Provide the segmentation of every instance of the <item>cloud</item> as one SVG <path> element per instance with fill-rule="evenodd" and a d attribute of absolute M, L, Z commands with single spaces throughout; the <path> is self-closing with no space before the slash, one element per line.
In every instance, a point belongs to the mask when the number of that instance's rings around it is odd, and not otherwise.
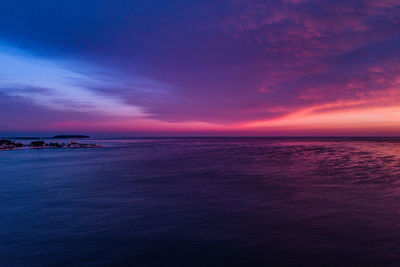
<path fill-rule="evenodd" d="M 282 96 L 278 101 L 285 101 L 300 107 L 322 101 L 326 102 L 335 101 L 340 98 L 351 99 L 359 99 L 362 94 L 364 98 L 378 91 L 382 93 L 393 89 L 399 76 L 397 65 L 399 54 L 398 50 L 399 38 L 400 8 L 397 0 L 386 4 L 382 1 L 310 1 L 235 1 L 232 5 L 233 13 L 221 18 L 220 25 L 225 32 L 230 33 L 239 42 L 246 42 L 250 47 L 257 43 L 262 47 L 263 51 L 260 56 L 266 63 L 259 62 L 259 70 L 264 89 L 269 95 Z"/>
<path fill-rule="evenodd" d="M 1 44 L 0 47 L 0 62 L 7 62 L 0 65 L 0 87 L 1 93 L 11 97 L 21 97 L 26 98 L 36 104 L 50 109 L 62 111 L 72 111 L 87 112 L 97 114 L 132 117 L 143 116 L 144 114 L 140 108 L 133 105 L 129 105 L 122 99 L 102 93 L 93 88 L 117 88 L 122 86 L 121 81 L 107 77 L 100 77 L 98 68 L 82 62 L 62 59 L 53 59 L 38 57 L 29 53 Z"/>

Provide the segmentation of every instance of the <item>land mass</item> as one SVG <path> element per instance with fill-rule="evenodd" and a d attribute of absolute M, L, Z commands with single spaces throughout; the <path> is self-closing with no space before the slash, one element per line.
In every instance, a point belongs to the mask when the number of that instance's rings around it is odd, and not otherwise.
<path fill-rule="evenodd" d="M 75 142 L 71 141 L 70 143 L 63 143 L 51 142 L 47 143 L 44 141 L 33 141 L 28 145 L 29 144 L 24 144 L 5 139 L 0 139 L 0 151 L 3 150 L 9 150 L 27 148 L 89 148 L 102 147 L 102 146 L 94 144 L 82 144 Z"/>
<path fill-rule="evenodd" d="M 50 139 L 77 139 L 90 138 L 90 136 L 82 135 L 57 135 L 55 136 L 54 136 Z"/>
<path fill-rule="evenodd" d="M 90 136 L 84 135 L 56 135 L 52 137 L 32 137 L 34 136 L 28 137 L 4 137 L 0 139 L 6 139 L 23 140 L 28 140 L 45 139 L 79 139 L 90 138 Z"/>

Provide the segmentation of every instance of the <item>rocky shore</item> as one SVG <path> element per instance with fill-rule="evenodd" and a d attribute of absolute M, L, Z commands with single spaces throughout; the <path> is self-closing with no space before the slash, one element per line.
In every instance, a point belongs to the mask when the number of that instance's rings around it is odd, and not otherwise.
<path fill-rule="evenodd" d="M 94 144 L 85 144 L 79 143 L 72 141 L 70 143 L 66 143 L 50 142 L 46 143 L 45 141 L 33 141 L 29 144 L 23 144 L 19 142 L 15 142 L 7 139 L 0 139 L 0 151 L 3 150 L 9 150 L 27 148 L 91 148 L 102 147 L 102 146 Z"/>
<path fill-rule="evenodd" d="M 17 143 L 9 140 L 0 139 L 0 150 L 2 150 L 18 148 L 24 147 L 25 146 L 21 143 Z"/>

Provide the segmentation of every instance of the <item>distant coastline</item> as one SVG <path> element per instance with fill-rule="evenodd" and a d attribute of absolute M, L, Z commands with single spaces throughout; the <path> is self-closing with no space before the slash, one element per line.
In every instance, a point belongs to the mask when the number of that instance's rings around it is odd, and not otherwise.
<path fill-rule="evenodd" d="M 0 139 L 5 139 L 22 140 L 29 140 L 52 139 L 85 139 L 90 138 L 90 136 L 84 135 L 56 135 L 52 137 L 3 137 Z"/>
<path fill-rule="evenodd" d="M 52 137 L 24 137 L 2 138 L 0 140 L 0 151 L 7 150 L 37 148 L 88 148 L 103 147 L 96 144 L 88 144 L 78 143 L 74 141 L 70 140 L 69 142 L 57 143 L 59 142 L 50 142 L 46 143 L 40 139 L 77 139 L 90 138 L 89 136 L 81 135 L 57 135 Z M 35 140 L 28 144 L 24 144 L 20 142 L 16 142 L 11 140 Z"/>

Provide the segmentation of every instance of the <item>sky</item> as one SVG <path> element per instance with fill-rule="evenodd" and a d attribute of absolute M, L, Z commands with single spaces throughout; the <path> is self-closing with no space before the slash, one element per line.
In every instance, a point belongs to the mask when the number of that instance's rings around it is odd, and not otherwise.
<path fill-rule="evenodd" d="M 107 0 L 88 1 L 68 0 L 51 1 L 43 0 L 0 0 L 0 133 L 98 133 L 119 135 L 255 135 L 259 136 L 372 135 L 398 136 L 400 132 L 400 0 L 274 0 L 266 1 L 242 0 L 220 1 L 153 0 L 139 1 Z"/>

